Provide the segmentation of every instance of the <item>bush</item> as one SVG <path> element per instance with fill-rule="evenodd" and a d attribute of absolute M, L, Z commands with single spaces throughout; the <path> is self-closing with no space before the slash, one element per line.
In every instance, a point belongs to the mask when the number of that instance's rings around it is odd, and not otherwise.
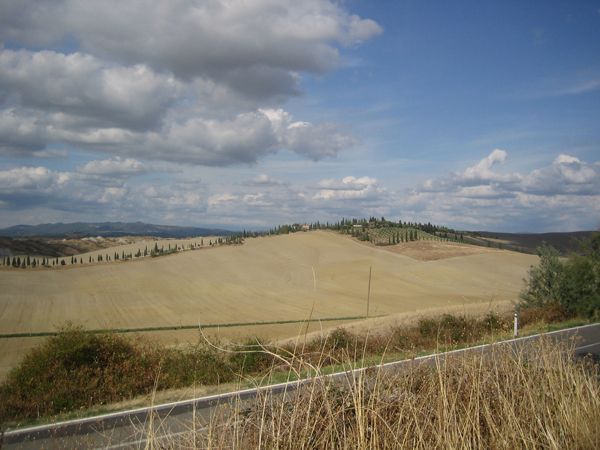
<path fill-rule="evenodd" d="M 552 323 L 563 321 L 573 317 L 573 315 L 565 308 L 560 304 L 553 304 L 542 307 L 527 307 L 522 309 L 519 313 L 519 322 L 520 326 L 524 326 L 530 324 L 539 322 Z"/>
<path fill-rule="evenodd" d="M 481 325 L 486 332 L 494 333 L 500 331 L 506 331 L 511 327 L 508 321 L 497 314 L 497 313 L 490 311 L 484 317 L 481 321 Z"/>
<path fill-rule="evenodd" d="M 235 352 L 230 355 L 229 360 L 232 366 L 237 373 L 254 373 L 264 371 L 270 369 L 274 363 L 274 358 L 264 349 L 264 345 L 260 340 L 257 339 L 251 340 L 241 345 L 236 345 L 231 349 Z"/>
<path fill-rule="evenodd" d="M 328 338 L 328 343 L 331 349 L 345 349 L 347 350 L 356 343 L 356 336 L 352 335 L 349 331 L 344 328 L 337 328 L 330 332 Z"/>
<path fill-rule="evenodd" d="M 11 371 L 0 388 L 0 423 L 9 420 L 30 419 L 123 400 L 151 392 L 155 387 L 159 389 L 182 387 L 195 383 L 212 384 L 233 379 L 233 372 L 223 357 L 211 348 L 200 346 L 184 350 L 171 349 L 131 340 L 116 334 L 95 335 L 69 325 L 59 331 L 58 335 L 50 338 L 27 354 L 21 364 Z"/>
<path fill-rule="evenodd" d="M 557 250 L 546 244 L 544 244 L 537 249 L 537 253 L 540 259 L 538 266 L 532 266 L 529 272 L 529 278 L 525 290 L 521 293 L 522 305 L 526 307 L 540 307 L 560 302 L 559 289 L 560 281 L 564 271 L 564 267 L 559 258 L 559 254 Z"/>
<path fill-rule="evenodd" d="M 572 255 L 563 263 L 558 257 L 558 252 L 551 247 L 544 245 L 538 249 L 540 260 L 539 265 L 531 268 L 525 288 L 521 294 L 521 306 L 526 309 L 558 305 L 571 315 L 578 315 L 595 318 L 600 317 L 600 233 L 596 233 L 587 241 L 583 243 L 580 255 Z"/>
<path fill-rule="evenodd" d="M 562 304 L 573 313 L 588 317 L 597 316 L 600 311 L 600 261 L 590 257 L 582 256 L 572 256 L 564 265 L 564 269 L 559 288 L 559 297 Z"/>
<path fill-rule="evenodd" d="M 450 343 L 456 343 L 463 342 L 479 335 L 476 319 L 468 318 L 462 314 L 458 316 L 449 314 L 445 314 L 437 319 L 420 319 L 418 326 L 419 332 L 424 337 L 434 339 L 441 342 Z"/>

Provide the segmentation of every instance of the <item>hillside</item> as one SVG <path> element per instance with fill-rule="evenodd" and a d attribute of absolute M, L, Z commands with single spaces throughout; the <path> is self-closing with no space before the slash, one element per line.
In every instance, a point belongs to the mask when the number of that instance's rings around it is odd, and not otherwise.
<path fill-rule="evenodd" d="M 80 237 L 92 237 L 147 236 L 181 238 L 185 237 L 217 235 L 224 236 L 232 234 L 230 230 L 196 227 L 188 227 L 148 224 L 140 222 L 114 222 L 92 223 L 77 222 L 75 223 L 53 223 L 34 225 L 18 225 L 6 228 L 0 230 L 0 236 L 9 237 L 50 237 L 57 238 Z"/>
<path fill-rule="evenodd" d="M 373 315 L 417 311 L 427 308 L 495 301 L 509 301 L 517 298 L 528 269 L 538 259 L 530 255 L 481 248 L 481 253 L 429 261 L 421 261 L 330 232 L 317 231 L 278 236 L 248 239 L 244 245 L 207 248 L 158 258 L 145 258 L 134 262 L 98 265 L 84 265 L 65 270 L 0 270 L 0 329 L 3 333 L 48 331 L 70 319 L 89 328 L 130 328 L 201 323 L 208 324 L 307 319 L 312 312 L 312 318 L 325 318 L 359 316 L 365 313 L 369 270 L 372 266 L 371 311 Z M 23 350 L 35 344 L 35 339 L 20 338 L 0 340 L 0 371 L 5 371 L 18 359 Z M 265 328 L 223 329 L 224 335 L 261 334 L 271 339 L 295 336 L 299 330 L 298 325 Z M 159 338 L 166 342 L 197 340 L 197 331 L 161 333 Z"/>
<path fill-rule="evenodd" d="M 85 253 L 132 243 L 144 239 L 141 237 L 124 236 L 119 238 L 78 238 L 70 239 L 32 238 L 18 238 L 0 237 L 0 256 L 24 255 L 54 257 L 60 257 L 78 255 Z"/>
<path fill-rule="evenodd" d="M 544 233 L 506 233 L 496 232 L 479 231 L 475 232 L 470 232 L 468 237 L 465 236 L 465 241 L 480 245 L 489 245 L 493 247 L 499 247 L 507 249 L 531 253 L 535 253 L 537 247 L 545 243 L 557 249 L 561 254 L 566 255 L 570 253 L 579 251 L 580 247 L 580 242 L 588 238 L 592 235 L 593 231 L 562 232 Z"/>

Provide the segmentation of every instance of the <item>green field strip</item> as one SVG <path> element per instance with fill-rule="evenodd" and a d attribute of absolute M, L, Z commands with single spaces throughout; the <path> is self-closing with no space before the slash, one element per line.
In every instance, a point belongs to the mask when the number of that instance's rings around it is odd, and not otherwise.
<path fill-rule="evenodd" d="M 231 323 L 209 324 L 184 325 L 151 327 L 129 328 L 101 329 L 84 330 L 84 332 L 92 334 L 121 333 L 149 332 L 187 330 L 192 329 L 225 328 L 249 326 L 274 325 L 301 323 L 326 322 L 357 320 L 366 319 L 366 316 L 351 316 L 347 317 L 341 317 L 316 319 L 294 320 L 266 321 Z M 61 331 L 48 331 L 44 332 L 14 333 L 0 333 L 0 339 L 13 338 L 42 337 L 57 336 Z M 368 318 L 381 317 L 381 315 L 375 316 L 370 315 Z"/>

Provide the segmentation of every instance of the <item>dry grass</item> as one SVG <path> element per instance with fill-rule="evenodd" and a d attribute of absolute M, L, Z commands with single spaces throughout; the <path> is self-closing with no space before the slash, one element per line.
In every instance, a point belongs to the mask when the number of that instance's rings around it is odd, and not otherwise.
<path fill-rule="evenodd" d="M 115 334 L 93 334 L 69 325 L 57 335 L 46 339 L 40 346 L 31 350 L 0 386 L 0 421 L 36 420 L 56 415 L 107 407 L 109 403 L 146 399 L 154 386 L 162 391 L 192 386 L 204 390 L 209 386 L 216 390 L 224 388 L 219 384 L 237 381 L 243 384 L 263 383 L 266 377 L 277 375 L 283 381 L 290 366 L 295 370 L 294 377 L 301 377 L 323 370 L 339 370 L 347 360 L 364 365 L 371 365 L 378 361 L 406 359 L 423 352 L 439 350 L 440 343 L 448 347 L 497 340 L 509 335 L 511 316 L 488 311 L 484 316 L 474 316 L 445 314 L 420 318 L 416 323 L 398 324 L 379 330 L 353 331 L 339 327 L 328 333 L 315 335 L 310 339 L 301 334 L 297 340 L 280 345 L 264 344 L 258 339 L 235 343 L 221 343 L 202 332 L 203 339 L 196 345 L 179 348 L 168 348 L 138 337 Z M 567 316 L 556 316 L 560 311 L 540 311 L 530 316 L 529 320 L 539 321 L 550 314 L 555 320 L 564 320 Z M 153 392 L 161 398 L 177 393 Z"/>
<path fill-rule="evenodd" d="M 198 422 L 190 424 L 190 432 L 182 436 L 165 438 L 158 429 L 152 430 L 147 448 L 237 448 L 320 449 L 333 448 L 366 449 L 406 448 L 421 449 L 448 448 L 464 449 L 481 448 L 508 449 L 522 448 L 577 449 L 592 449 L 600 446 L 600 386 L 597 367 L 588 362 L 574 362 L 571 357 L 572 345 L 541 340 L 531 351 L 515 351 L 505 346 L 498 346 L 487 356 L 474 353 L 438 360 L 434 364 L 414 366 L 400 373 L 377 369 L 351 374 L 342 384 L 316 378 L 306 386 L 283 397 L 264 394 L 248 403 L 239 402 L 218 411 L 207 424 Z M 289 361 L 291 370 L 297 370 L 298 361 Z M 352 358 L 346 359 L 349 369 L 353 364 Z"/>

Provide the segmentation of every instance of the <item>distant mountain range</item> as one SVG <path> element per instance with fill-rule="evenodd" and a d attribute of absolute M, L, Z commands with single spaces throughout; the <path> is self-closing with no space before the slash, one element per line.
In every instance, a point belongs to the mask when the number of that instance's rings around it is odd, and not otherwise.
<path fill-rule="evenodd" d="M 590 231 L 561 232 L 541 233 L 508 233 L 479 231 L 477 232 L 471 232 L 468 240 L 479 241 L 478 244 L 481 245 L 489 240 L 496 246 L 499 242 L 504 249 L 521 251 L 530 253 L 534 253 L 537 247 L 545 243 L 557 249 L 561 254 L 566 255 L 572 252 L 578 252 L 581 248 L 581 242 L 591 237 L 594 232 Z"/>
<path fill-rule="evenodd" d="M 87 237 L 99 236 L 106 237 L 131 236 L 147 236 L 180 238 L 194 236 L 202 236 L 217 235 L 222 236 L 234 234 L 232 231 L 214 228 L 190 227 L 148 224 L 140 222 L 114 222 L 92 223 L 77 222 L 75 223 L 54 223 L 34 225 L 18 225 L 6 228 L 0 230 L 0 236 L 16 238 L 21 237 L 41 237 L 64 238 Z"/>

